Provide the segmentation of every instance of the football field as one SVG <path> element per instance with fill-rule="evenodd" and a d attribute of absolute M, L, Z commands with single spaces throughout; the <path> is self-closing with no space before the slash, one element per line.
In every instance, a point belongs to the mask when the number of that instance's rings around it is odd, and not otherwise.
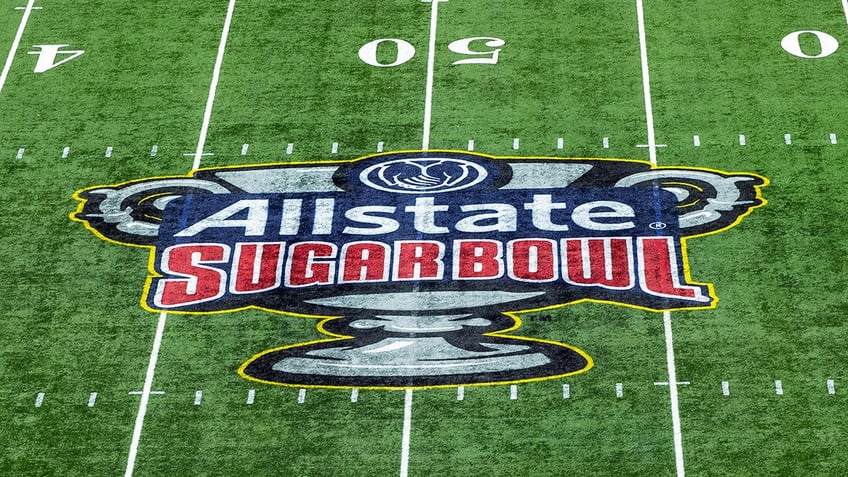
<path fill-rule="evenodd" d="M 848 0 L 678 2 L 667 0 L 390 0 L 386 1 L 118 0 L 0 0 L 0 344 L 0 475 L 19 476 L 743 476 L 848 476 L 848 212 Z"/>

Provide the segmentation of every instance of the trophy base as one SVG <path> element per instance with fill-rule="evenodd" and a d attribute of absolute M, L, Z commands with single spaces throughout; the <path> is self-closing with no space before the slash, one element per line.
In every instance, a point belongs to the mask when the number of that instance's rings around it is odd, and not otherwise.
<path fill-rule="evenodd" d="M 274 350 L 262 354 L 245 364 L 242 374 L 257 380 L 282 384 L 327 387 L 377 387 L 381 388 L 451 386 L 491 384 L 551 378 L 580 372 L 591 366 L 587 357 L 576 350 L 562 345 L 520 339 L 488 336 L 473 346 L 464 343 L 462 348 L 455 346 L 443 337 L 388 337 L 372 344 L 356 347 L 352 339 L 350 345 L 344 346 L 346 340 L 334 341 Z"/>

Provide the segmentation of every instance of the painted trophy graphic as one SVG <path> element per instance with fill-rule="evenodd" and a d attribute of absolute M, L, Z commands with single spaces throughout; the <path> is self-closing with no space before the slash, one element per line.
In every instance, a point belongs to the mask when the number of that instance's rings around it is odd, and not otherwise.
<path fill-rule="evenodd" d="M 259 352 L 238 370 L 246 378 L 267 383 L 302 386 L 400 388 L 510 383 L 566 376 L 590 369 L 592 358 L 572 345 L 512 335 L 520 323 L 515 313 L 591 300 L 655 310 L 713 307 L 715 299 L 710 285 L 689 280 L 684 239 L 728 229 L 764 202 L 759 191 L 768 181 L 757 175 L 690 168 L 658 168 L 636 160 L 494 157 L 476 153 L 449 151 L 412 151 L 380 154 L 346 162 L 257 165 L 198 170 L 186 177 L 155 178 L 81 190 L 75 196 L 81 203 L 72 216 L 103 239 L 151 248 L 151 274 L 145 287 L 143 306 L 151 310 L 185 313 L 211 313 L 251 307 L 322 318 L 317 327 L 328 338 Z"/>

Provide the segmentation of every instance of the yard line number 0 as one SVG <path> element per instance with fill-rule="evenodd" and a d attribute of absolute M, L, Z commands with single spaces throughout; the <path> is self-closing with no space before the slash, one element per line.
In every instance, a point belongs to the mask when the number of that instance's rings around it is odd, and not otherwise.
<path fill-rule="evenodd" d="M 789 53 L 800 58 L 813 59 L 824 58 L 829 56 L 836 52 L 839 47 L 839 44 L 836 38 L 829 34 L 824 32 L 812 30 L 803 30 L 790 33 L 783 38 L 781 42 L 782 48 Z M 802 48 L 802 36 L 814 36 L 819 46 L 819 52 L 816 54 L 811 54 Z M 807 46 L 811 46 L 812 37 L 803 42 Z"/>
<path fill-rule="evenodd" d="M 384 38 L 375 40 L 365 44 L 358 50 L 359 58 L 367 64 L 376 67 L 393 67 L 401 65 L 411 60 L 416 54 L 415 47 L 410 43 L 401 39 Z M 505 44 L 504 40 L 492 37 L 473 37 L 456 40 L 450 43 L 447 48 L 452 52 L 469 57 L 452 62 L 452 65 L 473 64 L 497 64 L 501 49 Z M 391 48 L 392 44 L 395 49 L 394 59 L 384 48 Z M 378 52 L 381 48 L 384 52 L 378 59 Z M 483 46 L 487 47 L 487 50 L 481 51 Z"/>

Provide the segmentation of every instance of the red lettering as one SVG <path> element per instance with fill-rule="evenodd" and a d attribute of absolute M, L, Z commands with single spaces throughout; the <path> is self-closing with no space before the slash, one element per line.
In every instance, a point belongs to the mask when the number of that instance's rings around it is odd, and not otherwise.
<path fill-rule="evenodd" d="M 556 243 L 552 240 L 538 239 L 523 239 L 510 241 L 507 246 L 508 267 L 510 278 L 521 281 L 544 282 L 557 280 L 558 274 Z"/>
<path fill-rule="evenodd" d="M 340 283 L 351 282 L 367 282 L 388 281 L 389 261 L 389 246 L 379 242 L 354 242 L 343 245 L 341 253 L 341 260 Z"/>
<path fill-rule="evenodd" d="M 562 239 L 562 247 L 564 256 L 565 274 L 565 282 L 580 286 L 597 286 L 613 289 L 629 289 L 634 286 L 633 267 L 633 259 L 631 249 L 631 238 L 603 238 L 593 239 L 579 238 L 577 239 Z"/>
<path fill-rule="evenodd" d="M 453 278 L 458 280 L 467 279 L 493 279 L 501 277 L 504 271 L 504 263 L 502 253 L 502 243 L 494 240 L 455 240 L 454 245 L 453 259 L 454 261 Z"/>
<path fill-rule="evenodd" d="M 676 248 L 671 237 L 658 237 L 654 238 L 638 238 L 638 247 L 640 278 L 641 285 L 644 291 L 653 295 L 672 298 L 682 298 L 700 302 L 710 302 L 711 298 L 703 294 L 701 287 L 682 285 L 679 270 L 677 266 L 678 258 Z"/>
<path fill-rule="evenodd" d="M 154 304 L 158 307 L 171 308 L 213 300 L 224 294 L 227 275 L 225 271 L 204 264 L 224 263 L 229 260 L 230 249 L 227 245 L 209 244 L 188 244 L 171 246 L 163 252 L 161 259 L 160 266 L 163 273 L 184 278 L 163 278 L 155 280 Z"/>
<path fill-rule="evenodd" d="M 282 261 L 281 259 L 284 243 L 238 243 L 236 245 L 234 261 L 231 274 L 230 291 L 237 294 L 242 293 L 255 293 L 269 290 L 279 287 L 281 282 Z"/>
<path fill-rule="evenodd" d="M 333 243 L 317 242 L 300 242 L 289 247 L 285 284 L 292 287 L 300 287 L 333 283 L 335 276 L 335 261 L 320 261 L 316 259 L 323 258 L 335 259 L 337 248 Z"/>
<path fill-rule="evenodd" d="M 395 241 L 393 280 L 442 280 L 444 273 L 444 257 L 445 247 L 443 243 L 436 241 Z"/>

